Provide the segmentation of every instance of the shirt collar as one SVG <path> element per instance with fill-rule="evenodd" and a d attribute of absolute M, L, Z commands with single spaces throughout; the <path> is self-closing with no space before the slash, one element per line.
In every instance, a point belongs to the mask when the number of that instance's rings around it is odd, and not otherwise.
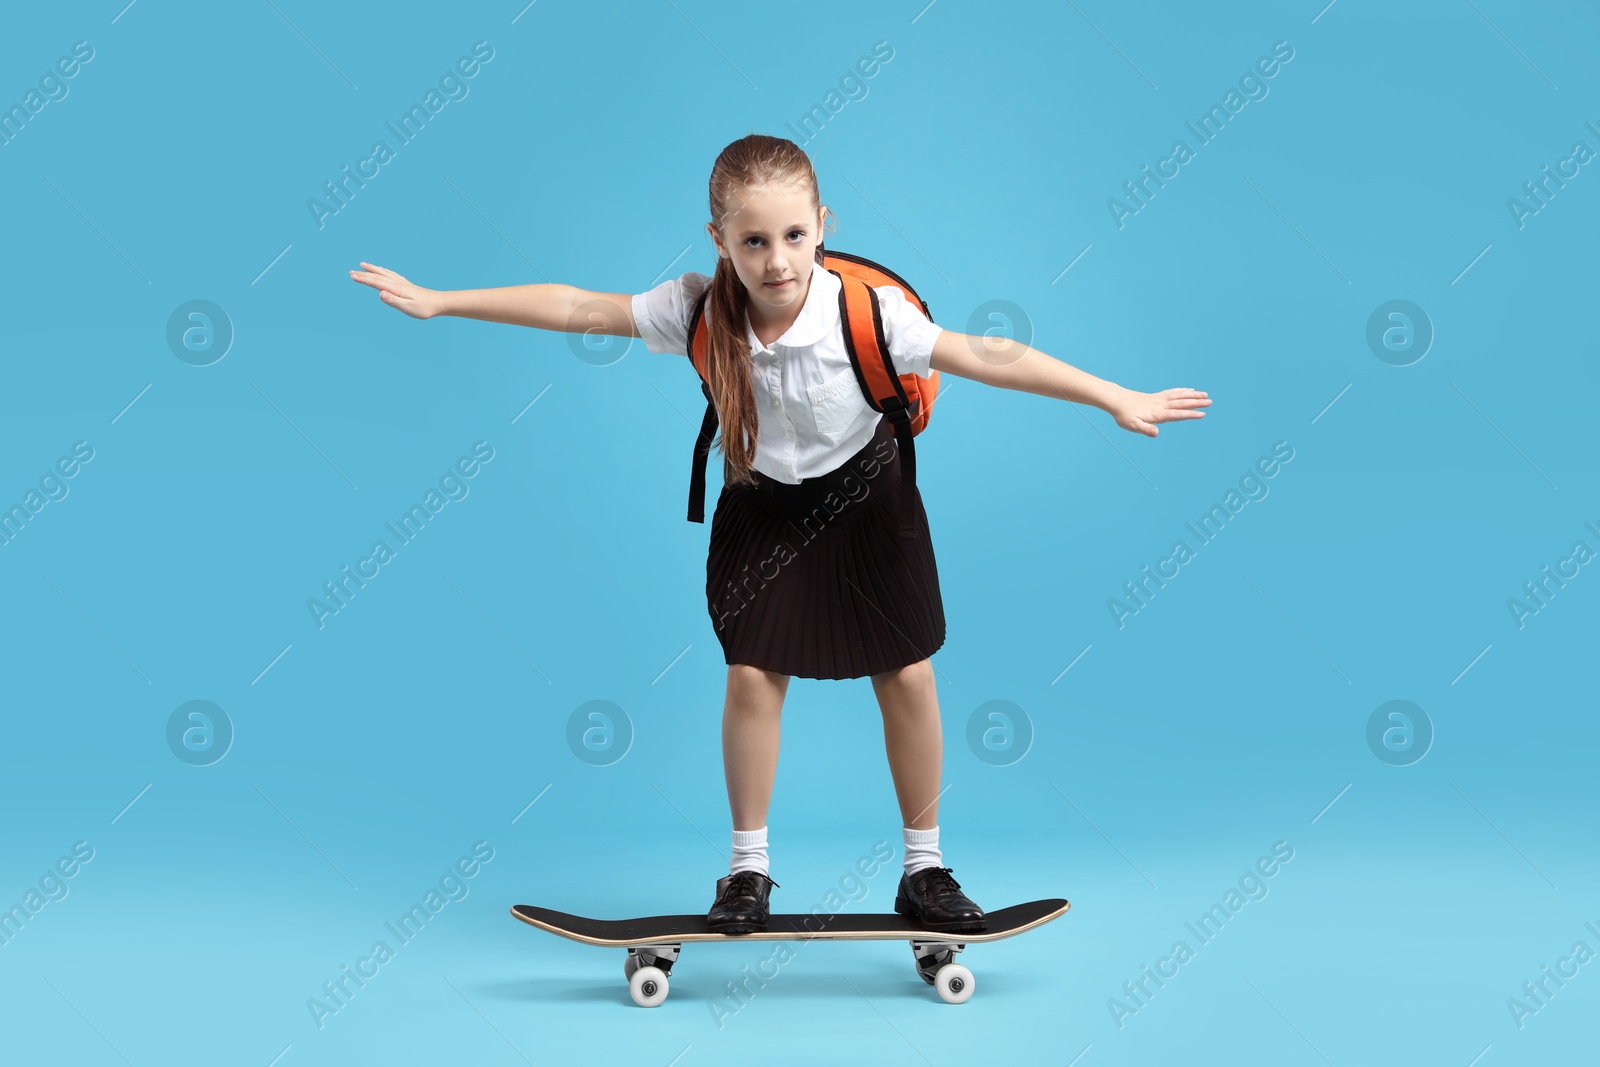
<path fill-rule="evenodd" d="M 794 323 L 774 342 L 774 346 L 764 346 L 758 340 L 746 314 L 747 339 L 752 351 L 769 351 L 776 345 L 795 347 L 816 344 L 839 320 L 838 300 L 841 284 L 838 278 L 813 259 L 811 276 L 806 300 Z"/>

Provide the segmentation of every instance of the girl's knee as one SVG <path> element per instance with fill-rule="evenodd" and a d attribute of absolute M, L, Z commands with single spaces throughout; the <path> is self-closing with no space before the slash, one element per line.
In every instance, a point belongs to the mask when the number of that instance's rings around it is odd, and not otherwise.
<path fill-rule="evenodd" d="M 790 676 L 779 672 L 770 671 L 750 664 L 729 664 L 728 689 L 730 694 L 735 692 L 746 693 L 775 692 L 781 698 L 786 692 Z"/>
<path fill-rule="evenodd" d="M 894 670 L 871 676 L 874 686 L 886 684 L 913 684 L 926 682 L 932 678 L 931 659 L 925 658 Z"/>

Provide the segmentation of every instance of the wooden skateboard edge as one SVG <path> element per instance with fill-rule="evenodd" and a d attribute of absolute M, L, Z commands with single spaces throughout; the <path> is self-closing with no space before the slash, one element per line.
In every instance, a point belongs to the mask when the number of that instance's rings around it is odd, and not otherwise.
<path fill-rule="evenodd" d="M 1071 906 L 1066 898 L 1045 898 L 1040 901 L 1029 901 L 1011 907 L 1022 907 L 1028 904 L 1060 901 L 1059 907 L 1026 924 L 1002 931 L 954 932 L 918 928 L 889 932 L 839 931 L 764 930 L 743 934 L 729 934 L 713 932 L 616 939 L 585 936 L 525 914 L 517 909 L 539 906 L 519 904 L 510 906 L 512 917 L 530 926 L 582 943 L 605 947 L 630 947 L 660 944 L 700 943 L 718 941 L 881 940 L 943 941 L 968 944 L 1002 940 L 1032 930 L 1068 913 Z M 811 915 L 803 913 L 782 913 L 771 918 L 809 919 Z M 641 922 L 653 917 L 605 921 Z M 896 921 L 903 918 L 894 914 Z"/>

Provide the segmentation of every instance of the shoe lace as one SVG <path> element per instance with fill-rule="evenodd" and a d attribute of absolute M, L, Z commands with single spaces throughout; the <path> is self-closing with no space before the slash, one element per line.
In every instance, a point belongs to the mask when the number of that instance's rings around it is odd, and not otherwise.
<path fill-rule="evenodd" d="M 951 873 L 952 869 L 947 867 L 931 867 L 919 873 L 921 885 L 921 894 L 925 897 L 936 894 L 959 891 L 960 885 Z"/>
<path fill-rule="evenodd" d="M 751 870 L 741 870 L 731 875 L 725 884 L 723 894 L 719 898 L 719 902 L 735 898 L 744 895 L 754 896 L 758 894 L 763 877 L 759 872 Z M 774 880 L 771 885 L 778 886 Z M 771 881 L 769 877 L 765 880 Z"/>

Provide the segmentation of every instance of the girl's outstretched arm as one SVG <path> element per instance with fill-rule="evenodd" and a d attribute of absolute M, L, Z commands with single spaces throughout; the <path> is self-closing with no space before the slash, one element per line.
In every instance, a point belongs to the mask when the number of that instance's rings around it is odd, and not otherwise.
<path fill-rule="evenodd" d="M 391 270 L 362 261 L 362 270 L 350 270 L 351 279 L 380 291 L 380 300 L 414 318 L 425 319 L 443 314 L 564 332 L 589 332 L 621 336 L 640 336 L 632 314 L 631 295 L 588 291 L 564 284 L 533 284 L 487 289 L 440 291 L 418 286 Z"/>
<path fill-rule="evenodd" d="M 932 369 L 995 386 L 1098 407 L 1110 413 L 1120 427 L 1152 437 L 1158 436 L 1157 423 L 1204 417 L 1204 411 L 1192 410 L 1212 404 L 1206 393 L 1189 388 L 1175 388 L 1153 393 L 1138 392 L 1099 378 L 1016 341 L 1001 337 L 979 337 L 941 330 L 932 352 Z"/>

